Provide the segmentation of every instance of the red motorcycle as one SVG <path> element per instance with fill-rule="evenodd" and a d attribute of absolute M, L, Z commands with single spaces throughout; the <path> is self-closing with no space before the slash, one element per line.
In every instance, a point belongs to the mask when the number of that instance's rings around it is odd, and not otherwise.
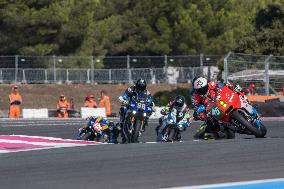
<path fill-rule="evenodd" d="M 221 121 L 228 128 L 233 131 L 237 133 L 243 134 L 254 135 L 259 138 L 265 136 L 267 131 L 266 127 L 261 123 L 260 118 L 254 107 L 249 103 L 244 93 L 235 91 L 226 86 L 223 86 L 218 88 L 216 92 L 216 96 L 215 100 L 210 102 L 210 103 L 207 107 L 207 111 L 210 116 L 220 122 Z"/>

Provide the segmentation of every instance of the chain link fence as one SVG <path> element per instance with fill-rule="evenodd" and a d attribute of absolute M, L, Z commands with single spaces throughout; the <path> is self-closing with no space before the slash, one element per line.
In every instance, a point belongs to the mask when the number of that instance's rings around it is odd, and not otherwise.
<path fill-rule="evenodd" d="M 263 94 L 267 95 L 272 94 L 277 94 L 281 91 L 284 86 L 284 56 L 262 55 L 255 55 L 236 53 L 231 53 L 230 51 L 224 59 L 224 71 L 223 76 L 225 81 L 240 83 L 244 86 L 241 87 L 248 87 L 251 83 L 255 84 L 256 88 L 256 92 L 259 94 Z"/>
<path fill-rule="evenodd" d="M 181 83 L 190 82 L 193 78 L 193 77 L 202 75 L 211 79 L 216 78 L 219 71 L 216 65 L 218 61 L 222 61 L 222 55 L 202 55 L 176 56 L 114 56 L 98 57 L 52 56 L 0 56 L 0 83 L 12 83 L 16 82 L 25 83 L 130 83 L 142 77 L 150 83 Z"/>

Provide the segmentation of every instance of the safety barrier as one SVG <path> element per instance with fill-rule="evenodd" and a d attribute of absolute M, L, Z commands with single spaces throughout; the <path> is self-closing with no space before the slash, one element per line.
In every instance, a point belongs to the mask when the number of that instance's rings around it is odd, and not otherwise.
<path fill-rule="evenodd" d="M 24 109 L 22 110 L 23 118 L 48 118 L 48 109 L 42 108 L 44 109 Z"/>
<path fill-rule="evenodd" d="M 280 96 L 269 96 L 253 95 L 249 95 L 251 96 L 247 96 L 248 100 L 251 102 L 265 102 L 273 100 L 278 100 L 279 102 Z"/>
<path fill-rule="evenodd" d="M 106 112 L 105 108 L 94 108 L 82 107 L 81 110 L 81 117 L 83 118 L 87 118 L 91 116 L 99 116 L 106 117 Z"/>

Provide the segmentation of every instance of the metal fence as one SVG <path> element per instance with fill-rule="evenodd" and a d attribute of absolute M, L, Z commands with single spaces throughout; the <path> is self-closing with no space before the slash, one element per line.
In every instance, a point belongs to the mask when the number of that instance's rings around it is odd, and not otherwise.
<path fill-rule="evenodd" d="M 177 56 L 120 56 L 92 57 L 56 56 L 0 56 L 0 82 L 5 83 L 19 82 L 24 83 L 131 83 L 139 78 L 143 78 L 152 83 L 180 83 L 189 82 L 194 77 L 198 75 L 203 75 L 211 79 L 216 77 L 219 71 L 217 68 L 217 63 L 222 61 L 222 55 L 201 55 Z"/>
<path fill-rule="evenodd" d="M 256 85 L 257 93 L 267 95 L 272 94 L 276 94 L 280 92 L 284 86 L 284 56 L 262 55 L 252 55 L 248 54 L 234 53 L 230 52 L 225 56 L 224 61 L 224 72 L 223 74 L 225 81 L 237 82 L 243 84 L 243 87 L 247 87 L 250 83 L 254 83 Z"/>

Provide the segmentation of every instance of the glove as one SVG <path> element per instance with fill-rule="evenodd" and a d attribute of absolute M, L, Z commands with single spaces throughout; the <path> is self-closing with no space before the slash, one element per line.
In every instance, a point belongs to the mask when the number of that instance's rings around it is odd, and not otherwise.
<path fill-rule="evenodd" d="M 200 105 L 199 107 L 198 105 L 197 111 L 196 109 L 197 113 L 201 113 L 201 112 L 205 111 L 205 106 L 204 105 Z"/>
<path fill-rule="evenodd" d="M 125 105 L 129 104 L 129 101 L 125 100 L 124 99 L 121 103 Z"/>
<path fill-rule="evenodd" d="M 236 85 L 234 89 L 234 91 L 239 92 L 243 91 L 242 90 L 242 88 L 238 85 Z"/>
<path fill-rule="evenodd" d="M 165 108 L 160 111 L 160 112 L 162 115 L 166 115 L 168 113 L 168 109 L 167 111 Z"/>

